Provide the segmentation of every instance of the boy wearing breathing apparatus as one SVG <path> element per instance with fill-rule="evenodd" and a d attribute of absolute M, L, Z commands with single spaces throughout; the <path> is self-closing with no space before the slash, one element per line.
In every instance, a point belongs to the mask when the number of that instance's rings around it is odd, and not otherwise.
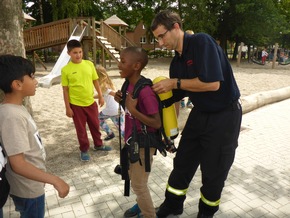
<path fill-rule="evenodd" d="M 128 47 L 121 52 L 121 60 L 118 66 L 120 70 L 121 77 L 126 79 L 122 87 L 122 91 L 117 91 L 115 95 L 115 100 L 121 104 L 125 111 L 125 140 L 126 144 L 121 151 L 122 178 L 128 171 L 128 175 L 124 176 L 130 178 L 125 181 L 131 180 L 132 187 L 137 197 L 136 199 L 137 203 L 125 212 L 124 217 L 131 217 L 142 214 L 144 218 L 156 218 L 155 210 L 151 196 L 147 185 L 150 171 L 153 160 L 153 154 L 155 154 L 157 149 L 166 157 L 165 147 L 160 146 L 163 144 L 160 132 L 162 124 L 160 113 L 160 103 L 158 98 L 151 88 L 152 81 L 142 76 L 141 77 L 141 72 L 148 62 L 148 58 L 146 53 L 142 48 L 132 47 Z M 127 190 L 126 192 L 126 181 L 125 183 L 125 195 L 129 195 Z M 128 156 L 124 159 L 124 153 Z M 174 110 L 174 114 L 176 118 L 176 114 Z M 177 132 L 178 135 L 178 130 L 176 126 Z"/>

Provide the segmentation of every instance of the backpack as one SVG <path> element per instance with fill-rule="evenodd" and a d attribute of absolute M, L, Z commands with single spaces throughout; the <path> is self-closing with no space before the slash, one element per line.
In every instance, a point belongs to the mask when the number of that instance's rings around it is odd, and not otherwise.
<path fill-rule="evenodd" d="M 129 158 L 131 163 L 134 163 L 140 161 L 139 150 L 140 146 L 145 149 L 145 171 L 150 173 L 150 158 L 149 160 L 150 147 L 155 147 L 165 158 L 167 154 L 167 150 L 173 146 L 172 141 L 167 138 L 164 130 L 163 123 L 156 133 L 150 133 L 146 131 L 146 125 L 142 123 L 141 124 L 142 133 L 137 133 L 135 122 L 134 123 L 134 127 L 132 132 L 132 136 L 127 140 L 126 145 L 128 148 Z M 137 82 L 134 87 L 132 98 L 137 99 L 141 90 L 146 86 L 152 86 L 153 84 L 151 80 L 142 76 Z M 121 102 L 120 102 L 124 110 L 125 109 L 126 93 L 127 89 L 129 85 L 129 81 L 127 79 L 123 84 L 121 90 L 123 98 Z M 162 122 L 162 112 L 163 106 L 161 101 L 158 95 L 156 93 L 156 97 L 158 101 L 159 112 Z"/>

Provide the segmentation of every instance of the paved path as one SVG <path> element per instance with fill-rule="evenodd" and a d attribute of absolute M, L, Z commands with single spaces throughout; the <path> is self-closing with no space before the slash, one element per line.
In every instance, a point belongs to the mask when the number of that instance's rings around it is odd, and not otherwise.
<path fill-rule="evenodd" d="M 244 115 L 242 124 L 243 130 L 241 133 L 235 161 L 229 175 L 222 195 L 220 211 L 216 214 L 215 218 L 290 218 L 290 212 L 290 99 L 261 108 Z M 117 158 L 114 162 L 106 163 L 75 172 L 65 179 L 71 186 L 71 191 L 68 197 L 64 199 L 57 198 L 54 188 L 48 185 L 46 187 L 46 217 L 60 218 L 64 217 L 71 218 L 77 217 L 82 218 L 96 217 L 121 218 L 124 211 L 134 204 L 135 197 L 133 193 L 128 197 L 123 197 L 123 183 L 118 176 L 112 171 L 119 160 Z M 168 176 L 172 168 L 172 162 L 173 154 L 164 159 L 159 153 L 155 159 L 150 179 L 150 187 L 154 202 L 157 206 L 164 200 L 164 191 Z M 185 205 L 185 209 L 183 214 L 179 218 L 192 218 L 196 217 L 199 194 L 200 178 L 200 172 L 198 171 L 189 189 Z M 10 199 L 4 207 L 4 217 L 19 217 L 18 213 L 16 213 Z"/>

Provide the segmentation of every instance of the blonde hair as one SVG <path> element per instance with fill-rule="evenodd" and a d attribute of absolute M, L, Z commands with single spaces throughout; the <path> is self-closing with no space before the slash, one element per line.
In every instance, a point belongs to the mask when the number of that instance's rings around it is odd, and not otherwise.
<path fill-rule="evenodd" d="M 104 93 L 108 88 L 114 91 L 115 89 L 115 87 L 112 81 L 108 75 L 105 68 L 103 66 L 99 65 L 97 65 L 96 68 L 97 73 L 99 77 L 99 84 L 102 92 Z"/>

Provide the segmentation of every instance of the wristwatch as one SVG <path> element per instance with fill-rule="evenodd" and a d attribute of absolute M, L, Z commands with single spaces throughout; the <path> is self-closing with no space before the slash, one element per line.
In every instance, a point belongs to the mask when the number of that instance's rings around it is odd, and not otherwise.
<path fill-rule="evenodd" d="M 181 89 L 181 79 L 179 77 L 177 80 L 177 89 Z"/>

